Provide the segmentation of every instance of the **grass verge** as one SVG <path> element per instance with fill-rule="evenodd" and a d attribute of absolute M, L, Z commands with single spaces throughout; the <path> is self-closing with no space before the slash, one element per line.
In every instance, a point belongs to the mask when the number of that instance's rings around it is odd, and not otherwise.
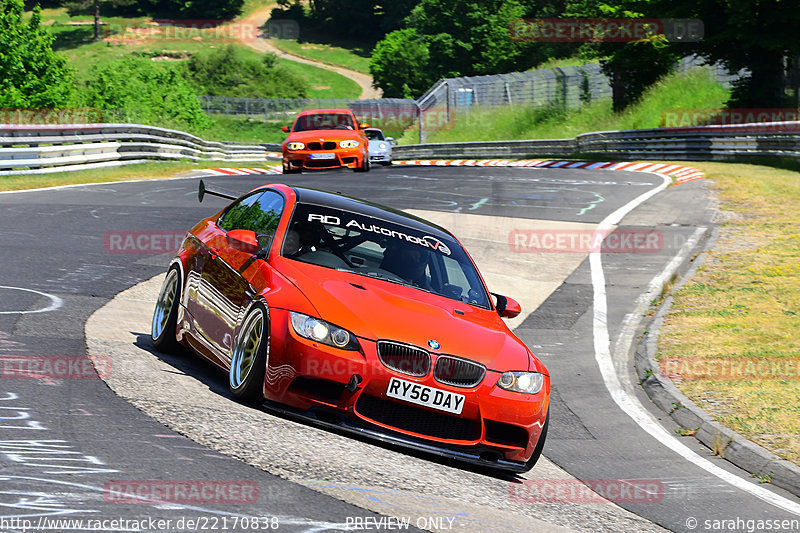
<path fill-rule="evenodd" d="M 787 460 L 800 464 L 800 236 L 797 231 L 800 220 L 800 173 L 794 170 L 746 164 L 692 163 L 710 177 L 727 221 L 722 224 L 719 238 L 693 279 L 674 294 L 674 302 L 660 333 L 658 358 L 662 368 L 686 395 L 725 425 Z"/>
<path fill-rule="evenodd" d="M 221 141 L 229 141 L 247 143 L 274 143 L 279 144 L 285 140 L 287 134 L 281 131 L 281 127 L 292 122 L 268 122 L 262 119 L 252 118 L 246 118 L 242 115 L 230 115 L 210 114 L 211 125 L 201 131 L 192 133 L 206 140 Z"/>
<path fill-rule="evenodd" d="M 310 84 L 309 97 L 315 99 L 358 99 L 361 93 L 361 87 L 353 80 L 327 69 L 278 58 L 277 64 L 305 79 Z"/>
<path fill-rule="evenodd" d="M 204 50 L 223 47 L 231 43 L 235 44 L 246 54 L 261 56 L 258 52 L 242 44 L 233 42 L 234 31 L 211 30 L 190 32 L 151 26 L 147 18 L 102 17 L 104 40 L 93 42 L 93 27 L 89 16 L 70 17 L 64 8 L 43 9 L 42 17 L 49 29 L 55 36 L 54 49 L 65 54 L 76 72 L 76 79 L 85 80 L 90 76 L 92 66 L 115 61 L 134 54 L 141 54 L 158 60 L 177 61 L 186 60 L 193 54 Z M 310 87 L 309 98 L 357 98 L 362 91 L 357 83 L 337 73 L 315 66 L 279 59 L 278 64 L 305 79 Z M 256 9 L 265 2 L 254 2 L 252 8 Z"/>
<path fill-rule="evenodd" d="M 719 84 L 703 69 L 695 69 L 684 73 L 671 74 L 647 90 L 639 102 L 619 114 L 613 112 L 610 99 L 601 100 L 584 105 L 582 109 L 567 109 L 557 106 L 545 107 L 511 106 L 479 108 L 467 111 L 452 111 L 450 120 L 437 123 L 434 116 L 431 127 L 427 129 L 427 142 L 454 142 L 475 141 L 573 138 L 578 134 L 596 131 L 652 128 L 661 128 L 665 110 L 722 109 L 729 96 L 729 92 Z M 401 139 L 400 144 L 414 144 L 420 141 L 417 126 L 408 129 Z"/>
<path fill-rule="evenodd" d="M 233 163 L 218 161 L 205 161 L 197 163 L 188 161 L 179 162 L 147 163 L 108 168 L 38 175 L 26 175 L 0 176 L 0 191 L 8 191 L 49 187 L 78 184 L 151 179 L 159 179 L 176 177 L 183 173 L 198 169 L 227 167 L 258 168 L 265 168 L 276 163 L 262 161 Z M 264 175 L 265 183 L 270 181 L 270 176 Z"/>
<path fill-rule="evenodd" d="M 328 44 L 314 40 L 308 41 L 302 41 L 286 39 L 272 39 L 273 44 L 279 49 L 296 56 L 326 64 L 341 67 L 358 72 L 369 74 L 369 66 L 370 60 L 368 51 L 361 44 L 353 44 L 348 47 Z"/>

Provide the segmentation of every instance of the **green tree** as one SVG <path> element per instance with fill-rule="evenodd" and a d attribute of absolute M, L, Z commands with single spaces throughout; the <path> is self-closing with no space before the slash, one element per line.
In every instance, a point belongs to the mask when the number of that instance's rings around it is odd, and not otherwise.
<path fill-rule="evenodd" d="M 379 5 L 381 37 L 395 30 L 402 29 L 405 25 L 405 20 L 412 10 L 418 3 L 419 0 L 388 0 Z"/>
<path fill-rule="evenodd" d="M 308 20 L 327 33 L 351 40 L 373 43 L 383 38 L 388 32 L 403 28 L 405 19 L 419 0 L 308 0 Z M 299 0 L 278 0 L 278 4 L 282 6 L 283 12 L 289 15 L 291 6 L 292 18 L 299 20 L 295 4 L 299 4 Z"/>
<path fill-rule="evenodd" d="M 695 52 L 711 62 L 721 62 L 733 73 L 745 68 L 751 73 L 735 85 L 729 105 L 740 107 L 780 107 L 784 105 L 784 63 L 786 58 L 800 54 L 800 6 L 797 1 L 773 0 L 671 0 L 662 4 L 663 12 L 669 16 L 701 19 L 704 24 L 704 39 L 698 43 L 683 45 L 686 52 Z"/>
<path fill-rule="evenodd" d="M 354 40 L 375 42 L 380 37 L 379 32 L 381 16 L 378 9 L 376 0 L 314 0 L 309 3 L 309 16 L 311 21 L 319 25 L 326 33 Z"/>
<path fill-rule="evenodd" d="M 440 77 L 456 73 L 460 75 L 481 75 L 529 68 L 542 59 L 536 52 L 536 43 L 513 41 L 509 31 L 509 25 L 512 20 L 522 18 L 528 14 L 526 8 L 516 0 L 422 0 L 412 11 L 407 24 L 418 31 L 430 45 L 430 69 Z"/>
<path fill-rule="evenodd" d="M 279 19 L 290 19 L 295 20 L 299 23 L 304 21 L 306 17 L 306 13 L 301 0 L 277 0 L 278 7 L 271 9 L 270 19 L 278 20 Z"/>
<path fill-rule="evenodd" d="M 143 12 L 152 15 L 167 17 L 210 19 L 232 19 L 241 13 L 245 0 L 228 0 L 224 1 L 214 0 L 149 0 L 139 3 Z"/>
<path fill-rule="evenodd" d="M 673 71 L 679 57 L 676 53 L 676 49 L 668 45 L 663 36 L 653 35 L 638 41 L 624 43 L 616 42 L 603 42 L 586 44 L 583 48 L 584 55 L 599 57 L 604 72 L 610 79 L 612 87 L 612 103 L 615 111 L 620 111 L 639 100 L 647 88 L 659 79 Z M 654 0 L 623 0 L 612 3 L 598 3 L 593 0 L 568 0 L 565 9 L 565 15 L 577 18 L 655 18 L 664 14 Z"/>
<path fill-rule="evenodd" d="M 517 0 L 421 0 L 413 9 L 406 20 L 408 28 L 388 34 L 374 49 L 371 70 L 378 86 L 388 95 L 410 95 L 403 87 L 403 78 L 412 95 L 420 94 L 439 78 L 489 74 L 528 69 L 547 58 L 542 52 L 547 49 L 540 43 L 513 40 L 509 29 L 511 21 L 530 15 L 531 6 L 525 6 Z M 392 70 L 400 71 L 396 76 Z"/>
<path fill-rule="evenodd" d="M 0 0 L 0 107 L 13 108 L 54 108 L 67 106 L 73 94 L 72 80 L 74 75 L 68 67 L 66 58 L 55 53 L 52 48 L 53 36 L 41 24 L 41 9 L 36 5 L 29 22 L 23 20 L 24 8 L 22 0 Z"/>
<path fill-rule="evenodd" d="M 378 43 L 373 51 L 369 68 L 373 78 L 374 86 L 383 88 L 384 97 L 412 98 L 421 94 L 437 79 L 431 77 L 428 70 L 429 53 L 428 46 L 414 28 L 392 31 L 383 40 Z"/>

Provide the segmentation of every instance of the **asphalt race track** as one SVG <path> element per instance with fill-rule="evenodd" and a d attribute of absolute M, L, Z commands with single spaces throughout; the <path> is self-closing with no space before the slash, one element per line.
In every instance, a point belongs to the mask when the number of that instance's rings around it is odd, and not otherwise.
<path fill-rule="evenodd" d="M 640 393 L 625 344 L 639 326 L 636 301 L 679 251 L 690 257 L 711 232 L 713 212 L 703 181 L 667 188 L 624 217 L 617 231 L 656 230 L 662 245 L 649 253 L 539 253 L 509 244 L 510 230 L 529 236 L 548 223 L 582 231 L 596 225 L 639 196 L 663 184 L 662 177 L 641 173 L 553 169 L 395 167 L 374 169 L 368 174 L 330 172 L 292 177 L 289 183 L 338 191 L 439 218 L 467 244 L 492 288 L 501 283 L 517 288 L 536 309 L 514 323 L 517 333 L 549 367 L 554 387 L 551 428 L 542 462 L 521 478 L 506 477 L 336 434 L 232 402 L 224 377 L 199 360 L 162 356 L 149 346 L 145 297 L 156 283 L 138 285 L 164 272 L 170 256 L 168 235 L 179 235 L 201 218 L 225 206 L 220 198 L 196 202 L 197 179 L 116 183 L 0 195 L 1 257 L 0 283 L 0 531 L 20 531 L 37 525 L 67 531 L 71 527 L 54 525 L 53 519 L 130 520 L 95 528 L 108 531 L 263 530 L 275 525 L 287 531 L 327 531 L 390 528 L 391 518 L 409 517 L 412 529 L 476 531 L 713 531 L 706 521 L 797 519 L 798 498 L 753 479 L 688 439 L 662 435 L 651 426 L 656 418 L 671 435 L 675 426 Z M 571 476 L 583 480 L 625 480 L 657 490 L 612 503 L 576 498 L 552 502 L 537 501 L 531 488 L 573 483 Z M 121 498 L 117 487 L 157 485 L 154 480 L 210 484 L 226 489 L 200 501 L 152 501 Z M 137 286 L 105 328 L 119 333 L 117 341 L 100 339 L 90 352 L 107 383 L 87 369 L 85 327 L 90 316 L 124 290 Z M 58 360 L 72 367 L 66 378 L 14 374 L 13 369 L 32 358 L 45 364 Z M 596 353 L 598 307 L 607 300 L 611 368 Z M 240 193 L 270 180 L 271 176 L 209 177 L 206 181 Z M 149 240 L 150 249 L 122 250 L 109 237 L 130 234 L 161 235 L 161 241 Z M 630 397 L 644 406 L 644 415 L 621 399 Z M 127 402 L 108 388 L 126 387 Z M 604 302 L 597 301 L 598 279 L 606 291 Z M 486 222 L 474 236 L 469 233 L 476 220 Z M 609 368 L 618 375 L 619 389 L 608 376 Z M 732 485 L 716 468 L 738 480 Z M 121 343 L 131 356 L 118 355 Z"/>

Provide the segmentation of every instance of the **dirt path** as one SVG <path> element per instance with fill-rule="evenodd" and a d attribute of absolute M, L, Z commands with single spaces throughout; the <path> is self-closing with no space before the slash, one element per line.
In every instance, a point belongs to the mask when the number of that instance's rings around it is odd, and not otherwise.
<path fill-rule="evenodd" d="M 284 59 L 317 67 L 332 71 L 355 81 L 361 88 L 361 99 L 381 98 L 382 94 L 381 90 L 372 87 L 372 76 L 344 68 L 330 65 L 299 57 L 280 50 L 269 39 L 258 37 L 258 31 L 243 31 L 239 32 L 239 42 L 261 52 L 271 52 Z M 238 21 L 242 28 L 253 29 L 260 27 L 268 20 L 271 10 L 278 4 L 270 4 L 259 8 L 246 17 Z"/>

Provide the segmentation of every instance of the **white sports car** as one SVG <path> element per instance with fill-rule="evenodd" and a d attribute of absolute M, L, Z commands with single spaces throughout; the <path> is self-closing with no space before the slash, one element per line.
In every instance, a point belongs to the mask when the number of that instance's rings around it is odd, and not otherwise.
<path fill-rule="evenodd" d="M 368 128 L 363 131 L 369 140 L 369 158 L 371 163 L 379 163 L 383 165 L 391 165 L 392 159 L 392 147 L 394 140 L 392 137 L 385 137 L 381 129 L 375 128 Z"/>

